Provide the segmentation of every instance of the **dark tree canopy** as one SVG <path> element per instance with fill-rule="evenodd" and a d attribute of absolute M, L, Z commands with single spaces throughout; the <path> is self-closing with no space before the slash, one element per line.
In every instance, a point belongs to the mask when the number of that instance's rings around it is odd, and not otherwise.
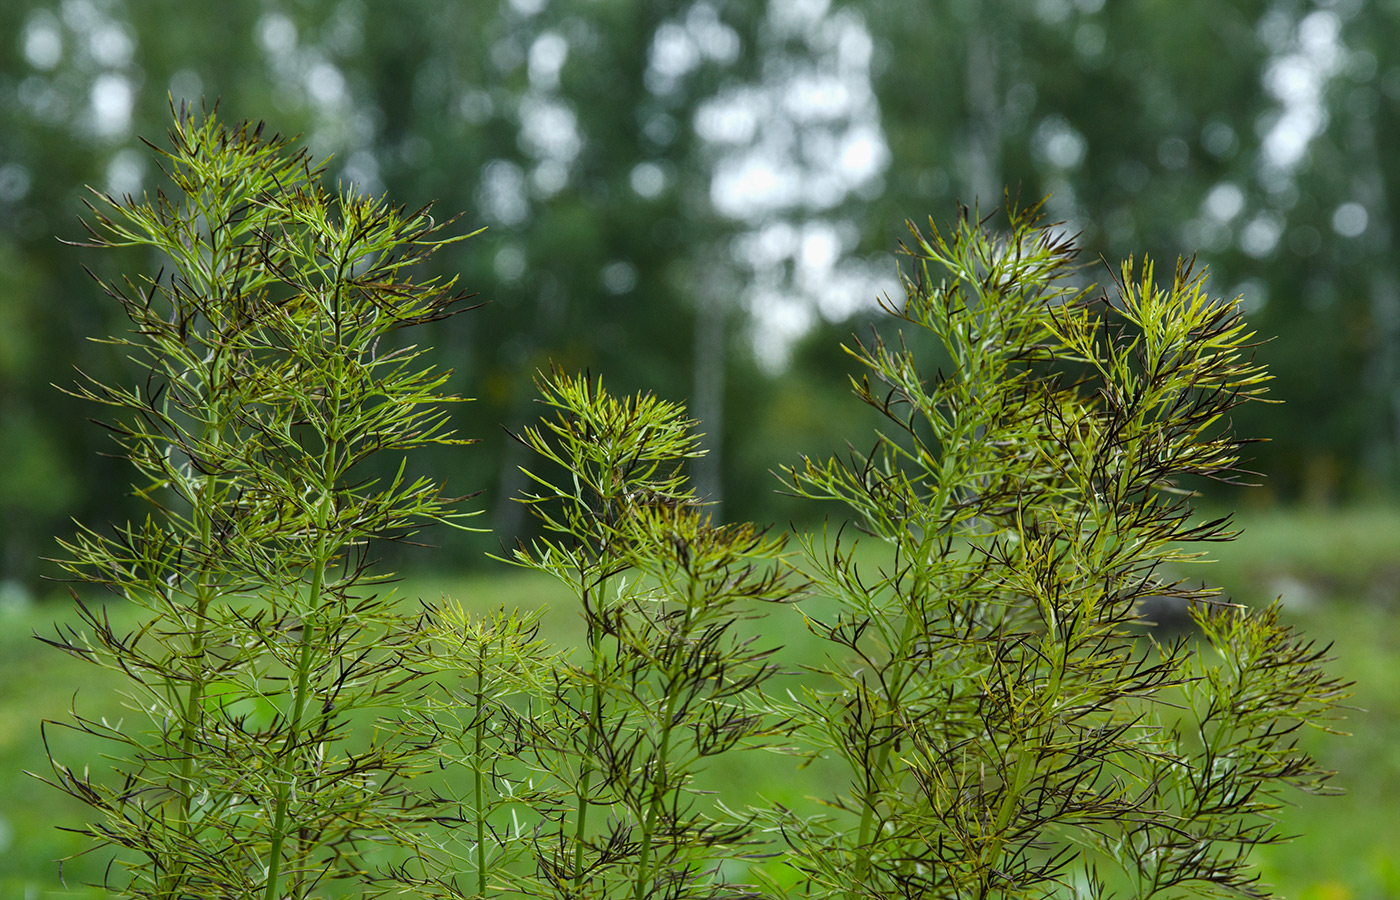
<path fill-rule="evenodd" d="M 488 303 L 481 314 L 441 324 L 432 336 L 487 437 L 478 453 L 445 461 L 464 485 L 490 484 L 494 524 L 511 533 L 524 526 L 501 497 L 516 490 L 518 461 L 500 435 L 530 416 L 532 376 L 550 361 L 606 375 L 618 391 L 645 389 L 688 403 L 708 433 L 697 485 L 740 518 L 778 519 L 787 513 L 765 472 L 819 445 L 831 427 L 820 412 L 843 387 L 847 363 L 826 353 L 831 337 L 867 327 L 850 319 L 895 285 L 893 251 L 910 213 L 948 219 L 960 201 L 990 212 L 1006 190 L 1030 201 L 1050 194 L 1048 212 L 1081 236 L 1086 279 L 1108 279 L 1097 258 L 1197 256 L 1221 292 L 1244 295 L 1276 381 L 1280 405 L 1242 412 L 1241 430 L 1277 436 L 1252 451 L 1277 496 L 1328 501 L 1394 489 L 1400 432 L 1400 287 L 1389 265 L 1399 162 L 1389 153 L 1400 103 L 1400 60 L 1394 19 L 1373 5 L 1345 2 L 1113 4 L 1097 0 L 955 0 L 951 3 L 508 0 L 492 5 L 311 0 L 260 6 L 18 0 L 0 10 L 10 52 L 0 55 L 0 442 L 8 464 L 0 479 L 4 577 L 30 578 L 52 532 L 68 517 L 112 519 L 123 505 L 103 435 L 49 385 L 71 383 L 73 366 L 109 378 L 124 366 L 120 356 L 81 337 L 110 330 L 115 314 L 80 269 L 119 266 L 56 242 L 77 237 L 84 185 L 119 194 L 160 184 L 138 139 L 162 140 L 170 100 L 218 101 L 228 117 L 266 120 L 269 130 L 303 135 L 336 176 L 407 204 L 466 210 L 463 226 L 490 230 L 436 262 Z"/>

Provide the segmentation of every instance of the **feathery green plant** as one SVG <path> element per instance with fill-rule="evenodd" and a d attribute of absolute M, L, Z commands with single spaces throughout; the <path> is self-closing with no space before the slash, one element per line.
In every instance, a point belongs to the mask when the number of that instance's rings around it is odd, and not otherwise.
<path fill-rule="evenodd" d="M 516 437 L 546 464 L 528 471 L 539 534 L 508 560 L 560 580 L 578 600 L 586 635 L 572 654 L 537 638 L 538 613 L 473 612 L 447 601 L 410 614 L 371 564 L 372 545 L 461 517 L 436 480 L 406 474 L 409 450 L 456 441 L 445 426 L 446 377 L 390 332 L 453 314 L 463 298 L 451 282 L 415 282 L 407 270 L 450 240 L 428 215 L 321 188 L 321 170 L 282 140 L 180 111 L 165 160 L 174 195 L 98 199 L 92 247 L 147 247 L 166 265 L 161 274 L 104 286 L 133 324 L 110 341 L 147 372 L 134 388 L 84 381 L 74 392 L 110 409 L 109 427 L 152 509 L 145 520 L 63 541 L 66 571 L 148 611 L 135 633 L 117 633 L 99 606 L 75 589 L 85 624 L 48 642 L 128 678 L 131 718 L 67 723 L 109 745 L 110 773 L 53 762 L 51 782 L 95 809 L 83 832 L 116 853 L 111 889 L 135 898 L 307 898 L 347 891 L 440 898 L 537 897 L 668 900 L 773 896 L 962 898 L 1266 893 L 1249 870 L 1250 847 L 1280 839 L 1270 820 L 1284 785 L 1325 792 L 1327 774 L 1295 741 L 1302 725 L 1325 727 L 1348 687 L 1323 672 L 1324 653 L 1279 624 L 1277 610 L 1245 611 L 1171 573 L 1202 556 L 1191 544 L 1230 539 L 1229 520 L 1198 521 L 1189 505 L 1193 479 L 1239 479 L 1242 441 L 1229 432 L 1229 411 L 1262 395 L 1267 380 L 1235 304 L 1209 298 L 1203 277 L 1178 266 L 1167 288 L 1127 263 L 1112 300 L 1076 284 L 1073 245 L 1030 210 L 1013 210 L 1004 234 L 964 215 L 947 235 L 914 231 L 915 276 L 886 311 L 912 334 L 848 348 L 865 369 L 855 393 L 888 420 L 869 451 L 787 469 L 786 487 L 809 500 L 842 503 L 860 534 L 802 536 L 800 574 L 777 536 L 713 518 L 684 475 L 700 451 L 683 408 L 651 396 L 613 397 L 594 379 L 555 372 L 539 384 L 549 417 Z M 803 661 L 804 686 L 777 697 L 774 649 L 745 636 L 743 620 L 812 592 L 798 611 L 826 655 Z M 810 791 L 820 812 L 704 798 L 705 769 L 738 757 Z M 1203 637 L 1164 645 L 1142 634 L 1140 607 L 1164 596 L 1190 605 Z M 832 768 L 845 771 L 846 790 L 831 792 Z"/>
<path fill-rule="evenodd" d="M 556 653 L 537 637 L 541 610 L 525 614 L 500 608 L 489 615 L 477 614 L 452 601 L 427 606 L 417 642 L 404 654 L 407 666 L 432 674 L 435 687 L 407 707 L 404 729 L 430 748 L 440 769 L 449 774 L 441 797 L 453 812 L 439 811 L 437 830 L 419 839 L 417 856 L 392 870 L 395 883 L 421 897 L 489 897 L 509 893 L 532 868 L 529 861 L 537 842 L 541 810 L 559 808 L 562 786 L 537 777 L 536 768 L 519 760 L 538 743 L 540 715 L 560 662 Z"/>
<path fill-rule="evenodd" d="M 748 526 L 714 523 L 689 486 L 681 467 L 699 454 L 696 434 L 680 407 L 651 396 L 615 399 L 597 381 L 555 373 L 540 388 L 555 417 L 517 437 L 555 467 L 559 480 L 529 471 L 539 491 L 526 497 L 545 533 L 513 554 L 514 563 L 557 577 L 578 598 L 587 632 L 581 658 L 555 668 L 528 693 L 528 715 L 521 727 L 511 729 L 517 773 L 502 780 L 527 784 L 549 802 L 536 805 L 529 833 L 531 867 L 513 872 L 501 869 L 489 885 L 484 862 L 476 864 L 477 895 L 655 898 L 750 896 L 747 889 L 729 884 L 718 868 L 725 860 L 746 854 L 754 838 L 752 825 L 701 802 L 694 780 L 710 758 L 763 743 L 771 728 L 755 704 L 757 687 L 774 674 L 770 648 L 758 648 L 736 633 L 739 620 L 754 615 L 758 604 L 786 602 L 796 591 L 778 560 L 784 543 Z M 526 834 L 517 827 L 501 845 L 516 844 Z M 487 813 L 487 804 L 478 798 L 472 809 Z M 471 763 L 474 791 L 480 768 Z"/>
<path fill-rule="evenodd" d="M 406 618 L 384 586 L 389 576 L 369 568 L 373 542 L 405 539 L 427 522 L 452 522 L 460 516 L 435 479 L 409 475 L 405 454 L 428 444 L 458 443 L 446 428 L 446 378 L 392 332 L 453 314 L 463 297 L 450 282 L 414 282 L 408 269 L 449 241 L 426 211 L 408 212 L 350 192 L 328 193 L 307 154 L 246 124 L 234 128 L 181 109 L 162 165 L 175 191 L 139 199 L 97 196 L 89 247 L 149 247 L 162 272 L 103 286 L 132 322 L 128 334 L 107 339 L 147 373 L 132 387 L 83 381 L 74 393 L 107 408 L 116 444 L 137 470 L 136 494 L 151 504 L 147 518 L 103 532 L 86 527 L 64 544 L 64 567 L 78 583 L 103 587 L 150 613 L 138 630 L 126 635 L 111 628 L 101 606 L 76 590 L 86 628 L 63 633 L 50 643 L 127 677 L 130 715 L 117 723 L 75 716 L 71 725 L 108 743 L 114 771 L 104 774 L 54 761 L 52 783 L 93 807 L 98 817 L 83 832 L 118 851 L 111 889 L 142 898 L 230 897 L 301 898 L 320 893 L 321 883 L 360 875 L 362 846 L 400 841 L 424 813 L 423 803 L 403 782 L 421 764 L 422 749 L 369 720 L 375 709 L 394 703 L 414 674 L 401 665 L 400 650 L 414 640 L 415 618 Z"/>
<path fill-rule="evenodd" d="M 1188 479 L 1236 480 L 1241 442 L 1228 431 L 1229 410 L 1262 394 L 1268 376 L 1251 358 L 1251 337 L 1235 304 L 1209 298 L 1204 278 L 1179 265 L 1167 288 L 1156 285 L 1152 266 L 1124 265 L 1113 300 L 1075 285 L 1072 242 L 1039 222 L 1035 210 L 1011 211 L 1009 232 L 997 233 L 964 214 L 948 235 L 913 230 L 916 270 L 902 305 L 885 304 L 900 323 L 935 339 L 946 362 L 936 371 L 903 341 L 858 343 L 848 351 L 866 370 L 854 390 L 890 424 L 868 452 L 794 467 L 785 480 L 802 497 L 839 501 L 886 554 L 879 565 L 863 565 L 841 533 L 802 541 L 819 593 L 838 600 L 838 612 L 808 624 L 833 649 L 823 671 L 831 687 L 814 686 L 780 709 L 814 753 L 833 755 L 849 770 L 850 787 L 823 817 L 773 816 L 790 841 L 809 896 L 1032 897 L 1109 893 L 1098 866 L 1117 867 L 1109 883 L 1141 899 L 1172 891 L 1257 893 L 1247 858 L 1251 845 L 1279 839 L 1268 817 L 1284 784 L 1320 791 L 1327 774 L 1294 743 L 1297 726 L 1322 722 L 1346 689 L 1319 669 L 1323 654 L 1279 626 L 1274 611 L 1247 612 L 1169 573 L 1198 556 L 1191 543 L 1230 539 L 1228 520 L 1193 519 Z M 1209 646 L 1153 643 L 1139 636 L 1139 605 L 1162 596 L 1189 603 Z"/>
<path fill-rule="evenodd" d="M 720 867 L 750 851 L 756 835 L 750 820 L 703 801 L 695 779 L 711 758 L 761 743 L 772 735 L 754 691 L 775 672 L 767 650 L 736 634 L 740 620 L 755 614 L 755 604 L 783 602 L 796 593 L 778 559 L 784 544 L 746 525 L 717 525 L 697 501 L 681 468 L 698 454 L 697 438 L 679 406 L 649 396 L 615 399 L 597 381 L 556 372 L 539 386 L 554 417 L 516 437 L 554 467 L 558 482 L 535 471 L 526 472 L 540 490 L 525 497 L 545 533 L 516 549 L 509 561 L 559 579 L 579 601 L 587 635 L 577 661 L 556 656 L 535 639 L 532 617 L 501 611 L 487 618 L 441 608 L 431 613 L 415 664 L 442 678 L 442 690 L 415 711 L 416 732 L 440 749 L 450 788 L 456 784 L 458 838 L 445 834 L 400 881 L 436 898 L 533 896 L 621 898 L 748 897 L 750 890 L 729 883 Z"/>

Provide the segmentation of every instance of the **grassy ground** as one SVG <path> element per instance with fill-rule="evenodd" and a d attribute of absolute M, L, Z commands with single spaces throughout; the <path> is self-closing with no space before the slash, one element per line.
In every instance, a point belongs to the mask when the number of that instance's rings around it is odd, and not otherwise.
<path fill-rule="evenodd" d="M 1307 736 L 1348 794 L 1339 798 L 1303 797 L 1284 817 L 1283 830 L 1300 835 L 1294 842 L 1259 852 L 1264 878 L 1291 900 L 1357 900 L 1400 896 L 1400 788 L 1400 579 L 1400 511 L 1351 511 L 1332 514 L 1259 514 L 1240 520 L 1246 532 L 1236 543 L 1215 548 L 1223 561 L 1188 573 L 1221 585 L 1243 602 L 1264 603 L 1281 594 L 1288 617 L 1317 640 L 1334 643 L 1338 671 L 1356 681 L 1356 711 L 1345 725 L 1354 735 L 1346 740 Z M 94 670 L 35 641 L 30 634 L 50 632 L 55 619 L 70 619 L 66 603 L 22 608 L 0 606 L 0 898 L 97 897 L 77 885 L 99 874 L 95 857 L 66 864 L 68 888 L 61 886 L 55 860 L 81 848 L 81 841 L 59 829 L 81 823 L 84 810 L 22 771 L 44 772 L 46 767 L 38 722 L 45 717 L 61 720 L 74 698 L 85 715 L 121 715 L 109 682 L 98 679 Z M 574 643 L 578 618 L 556 586 L 525 575 L 505 572 L 470 576 L 417 577 L 403 587 L 406 596 L 450 596 L 480 608 L 549 606 L 544 629 L 561 644 Z M 69 759 L 99 759 L 72 734 L 50 727 L 47 731 L 56 755 Z M 787 626 L 770 619 L 769 635 L 801 642 L 801 625 L 793 618 Z M 758 781 L 763 773 L 749 773 L 747 780 Z"/>
<path fill-rule="evenodd" d="M 1318 642 L 1333 644 L 1336 671 L 1356 682 L 1353 712 L 1344 726 L 1353 736 L 1344 740 L 1326 740 L 1326 734 L 1306 737 L 1336 776 L 1333 783 L 1347 792 L 1342 798 L 1301 797 L 1284 820 L 1284 831 L 1302 835 L 1296 842 L 1260 851 L 1264 876 L 1293 900 L 1335 900 L 1400 898 L 1400 780 L 1400 588 L 1400 515 L 1390 509 L 1247 516 L 1239 520 L 1245 531 L 1235 543 L 1218 548 L 1221 560 L 1206 577 L 1245 603 L 1260 604 L 1280 597 L 1289 619 Z"/>

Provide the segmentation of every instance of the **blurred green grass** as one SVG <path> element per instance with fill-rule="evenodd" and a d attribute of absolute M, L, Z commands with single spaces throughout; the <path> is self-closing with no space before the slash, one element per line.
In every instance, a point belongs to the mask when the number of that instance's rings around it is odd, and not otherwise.
<path fill-rule="evenodd" d="M 1331 784 L 1346 791 L 1343 797 L 1294 796 L 1296 804 L 1282 817 L 1281 831 L 1302 836 L 1293 842 L 1262 849 L 1258 855 L 1264 879 L 1292 900 L 1364 900 L 1400 897 L 1400 777 L 1400 510 L 1376 507 L 1329 511 L 1322 510 L 1246 514 L 1236 518 L 1243 532 L 1236 541 L 1212 549 L 1219 562 L 1193 568 L 1188 574 L 1220 586 L 1235 600 L 1255 606 L 1280 599 L 1288 621 L 1320 644 L 1332 644 L 1335 671 L 1356 683 L 1347 721 L 1340 724 L 1352 737 L 1338 740 L 1313 732 L 1302 739 L 1336 775 Z"/>
<path fill-rule="evenodd" d="M 1242 603 L 1263 604 L 1281 596 L 1287 618 L 1317 642 L 1333 644 L 1336 672 L 1356 682 L 1355 710 L 1342 726 L 1353 734 L 1348 740 L 1310 733 L 1303 739 L 1337 775 L 1334 784 L 1348 791 L 1344 797 L 1298 796 L 1282 818 L 1281 831 L 1300 836 L 1292 842 L 1258 851 L 1263 878 L 1289 900 L 1357 900 L 1400 896 L 1400 789 L 1400 601 L 1400 510 L 1361 509 L 1332 512 L 1275 512 L 1246 514 L 1237 520 L 1244 532 L 1236 542 L 1209 548 L 1220 561 L 1187 569 L 1183 574 L 1217 584 Z M 48 771 L 38 725 L 45 718 L 61 721 L 74 701 L 86 716 L 121 716 L 121 705 L 109 675 L 34 640 L 33 633 L 52 634 L 55 622 L 75 621 L 67 600 L 24 607 L 0 607 L 0 898 L 102 897 L 80 885 L 99 879 L 107 856 L 98 853 L 64 864 L 65 888 L 55 861 L 83 849 L 83 840 L 61 829 L 81 824 L 85 809 L 23 771 Z M 560 586 L 529 573 L 503 569 L 469 575 L 419 574 L 399 586 L 405 598 L 452 598 L 477 609 L 547 607 L 542 629 L 557 645 L 575 646 L 581 633 L 578 615 Z M 759 771 L 747 760 L 742 771 L 724 772 L 722 780 L 734 801 L 761 791 L 784 803 L 782 773 Z M 814 646 L 797 616 L 778 611 L 758 627 L 768 640 L 789 645 L 784 661 L 795 663 Z M 51 747 L 60 758 L 101 766 L 98 749 L 66 729 L 46 728 Z M 135 622 L 133 611 L 114 609 L 115 618 Z"/>

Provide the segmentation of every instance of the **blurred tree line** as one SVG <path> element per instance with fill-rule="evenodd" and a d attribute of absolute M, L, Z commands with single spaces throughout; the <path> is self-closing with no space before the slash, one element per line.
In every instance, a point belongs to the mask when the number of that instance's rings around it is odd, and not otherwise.
<path fill-rule="evenodd" d="M 155 274 L 160 260 L 75 249 L 85 185 L 118 194 L 160 187 L 155 158 L 140 138 L 162 145 L 169 102 L 219 100 L 225 118 L 265 120 L 271 130 L 301 134 L 347 185 L 461 218 L 459 229 L 490 228 L 441 259 L 486 305 L 414 338 L 433 343 L 473 403 L 461 408 L 460 430 L 482 444 L 432 463 L 462 492 L 486 487 L 483 507 L 501 536 L 519 532 L 520 449 L 505 437 L 534 416 L 532 375 L 550 363 L 602 375 L 617 393 L 644 389 L 687 402 L 706 427 L 711 455 L 695 475 L 729 517 L 783 522 L 796 513 L 767 472 L 803 452 L 828 453 L 853 433 L 840 342 L 882 293 L 900 297 L 895 254 L 905 218 L 947 220 L 961 201 L 991 212 L 1007 187 L 1028 201 L 1050 194 L 1049 214 L 1082 236 L 1086 278 L 1107 281 L 1106 260 L 1149 253 L 1162 262 L 1193 255 L 1211 270 L 1216 294 L 1243 295 L 1285 405 L 1250 411 L 1240 433 L 1273 435 L 1254 455 L 1273 496 L 1327 503 L 1394 491 L 1400 466 L 1400 291 L 1392 248 L 1400 158 L 1391 152 L 1400 120 L 1400 12 L 1390 3 L 1259 0 L 1108 3 L 1103 0 L 498 0 L 282 0 L 208 5 L 156 0 L 8 0 L 0 12 L 0 578 L 29 579 L 70 515 L 92 522 L 125 517 L 127 471 L 101 455 L 108 441 L 87 410 L 51 387 L 73 383 L 74 367 L 111 379 L 124 364 L 111 347 L 86 340 L 119 329 L 117 312 L 82 270 Z"/>

